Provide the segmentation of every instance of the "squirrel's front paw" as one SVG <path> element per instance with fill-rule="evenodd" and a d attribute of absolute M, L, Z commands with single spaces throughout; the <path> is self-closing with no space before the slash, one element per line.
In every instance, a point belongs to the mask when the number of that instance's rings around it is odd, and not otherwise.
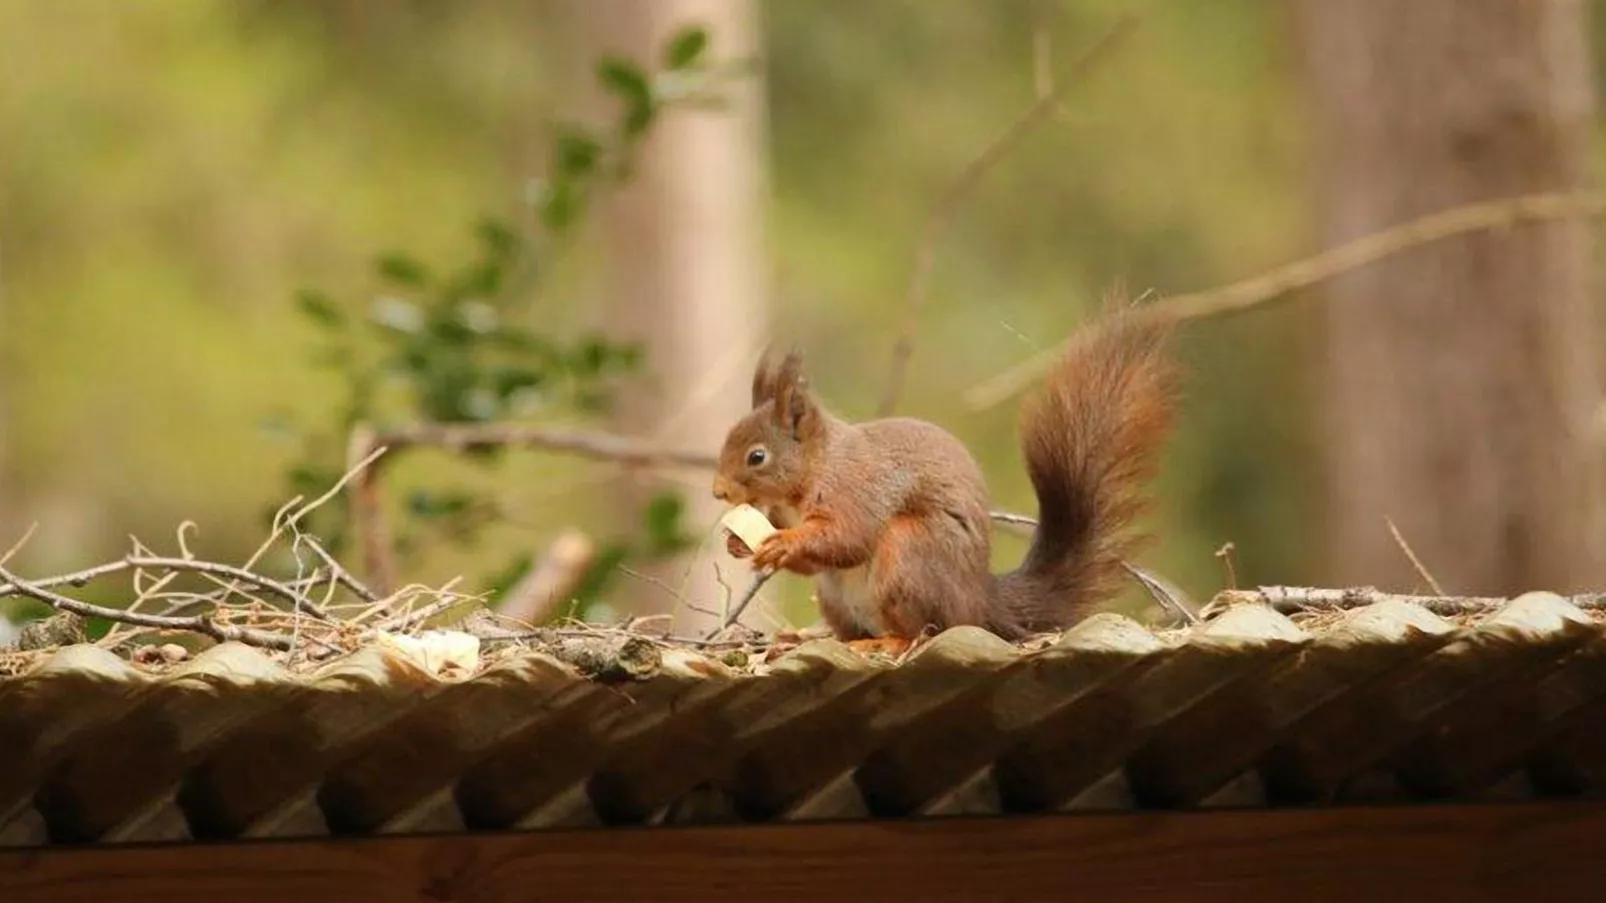
<path fill-rule="evenodd" d="M 753 565 L 755 569 L 788 570 L 799 570 L 802 562 L 801 550 L 795 533 L 790 529 L 779 531 L 771 535 L 763 541 L 753 555 Z"/>

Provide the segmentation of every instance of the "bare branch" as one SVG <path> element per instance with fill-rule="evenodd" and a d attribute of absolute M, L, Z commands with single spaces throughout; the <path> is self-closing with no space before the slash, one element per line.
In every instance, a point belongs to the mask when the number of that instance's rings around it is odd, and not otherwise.
<path fill-rule="evenodd" d="M 235 581 L 234 586 L 254 587 L 272 593 L 289 602 L 318 620 L 327 621 L 332 619 L 323 607 L 306 596 L 280 581 L 235 566 L 192 559 L 142 556 L 130 556 L 124 560 L 132 567 L 162 569 L 171 572 L 192 572 L 224 578 L 231 578 Z"/>
<path fill-rule="evenodd" d="M 0 566 L 7 564 L 29 541 L 38 529 L 38 522 L 32 522 L 20 538 L 0 556 Z"/>
<path fill-rule="evenodd" d="M 642 582 L 646 583 L 662 590 L 678 603 L 689 604 L 684 594 L 663 580 L 653 575 L 644 573 L 624 565 L 618 565 L 617 569 L 625 575 Z"/>
<path fill-rule="evenodd" d="M 1349 271 L 1434 242 L 1469 233 L 1506 228 L 1525 222 L 1599 216 L 1606 212 L 1606 192 L 1554 192 L 1512 197 L 1455 207 L 1386 229 L 1235 283 L 1210 290 L 1173 296 L 1147 307 L 1145 315 L 1176 323 L 1241 313 L 1256 309 Z M 1007 401 L 1042 375 L 1063 354 L 1064 342 L 1055 345 L 968 389 L 962 399 L 971 411 L 985 410 Z"/>
<path fill-rule="evenodd" d="M 65 585 L 81 587 L 97 578 L 134 569 L 161 569 L 173 574 L 180 572 L 198 573 L 220 578 L 232 578 L 237 586 L 253 587 L 270 592 L 295 605 L 319 620 L 328 621 L 332 619 L 325 609 L 289 585 L 240 567 L 188 558 L 171 558 L 135 554 L 123 559 L 65 575 L 43 579 L 25 586 L 9 579 L 0 585 L 0 597 L 31 594 L 28 587 L 44 589 Z M 169 580 L 171 576 L 161 579 L 155 586 L 138 591 L 142 597 L 151 597 Z"/>
<path fill-rule="evenodd" d="M 1397 543 L 1417 572 L 1424 580 L 1435 595 L 1444 596 L 1444 590 L 1418 557 L 1390 517 L 1385 519 L 1389 529 Z"/>
<path fill-rule="evenodd" d="M 734 606 L 729 609 L 718 628 L 708 634 L 706 638 L 711 639 L 738 622 L 742 614 L 768 580 L 774 576 L 775 571 L 767 569 L 758 573 L 748 588 Z"/>
<path fill-rule="evenodd" d="M 221 623 L 213 616 L 175 617 L 137 613 L 102 607 L 67 597 L 22 579 L 0 567 L 0 577 L 22 594 L 50 606 L 54 609 L 86 617 L 97 617 L 121 623 L 158 629 L 192 631 L 210 636 L 220 641 L 231 641 L 283 651 L 291 647 L 290 637 L 276 633 Z"/>
<path fill-rule="evenodd" d="M 131 566 L 124 560 L 104 564 L 63 575 L 42 579 L 34 583 L 35 587 L 47 589 L 65 585 L 81 588 L 96 578 L 129 570 Z M 0 583 L 0 597 L 20 595 L 24 594 L 21 587 L 9 581 Z"/>
<path fill-rule="evenodd" d="M 437 597 L 435 601 L 418 609 L 386 619 L 380 623 L 379 629 L 391 632 L 404 632 L 423 624 L 430 619 L 451 609 L 464 604 L 479 603 L 483 606 L 484 599 L 483 595 L 473 595 L 449 592 L 446 588 L 438 591 L 430 591 Z M 386 605 L 388 609 L 395 605 Z"/>
<path fill-rule="evenodd" d="M 352 575 L 334 559 L 332 555 L 318 542 L 310 536 L 302 536 L 303 541 L 310 546 L 327 568 L 331 579 L 340 585 L 344 586 L 363 601 L 371 603 L 377 602 L 380 598 L 374 591 Z M 315 570 L 308 581 L 316 581 L 320 579 L 320 574 Z"/>
<path fill-rule="evenodd" d="M 919 316 L 924 306 L 931 273 L 935 265 L 938 242 L 954 220 L 962 203 L 984 176 L 1059 108 L 1065 94 L 1087 74 L 1137 23 L 1136 15 L 1128 15 L 1116 24 L 1073 65 L 1069 73 L 1045 92 L 1041 92 L 1033 104 L 987 147 L 967 164 L 939 198 L 925 228 L 918 251 L 905 302 L 905 309 L 898 339 L 894 346 L 888 383 L 877 414 L 883 418 L 892 414 L 902 391 Z"/>
<path fill-rule="evenodd" d="M 1160 607 L 1170 612 L 1185 624 L 1196 624 L 1200 622 L 1200 618 L 1194 611 L 1190 600 L 1184 591 L 1156 573 L 1123 561 L 1122 566 L 1147 592 Z"/>
<path fill-rule="evenodd" d="M 1285 614 L 1313 611 L 1346 610 L 1389 602 L 1410 604 L 1422 607 L 1442 616 L 1482 614 L 1497 610 L 1512 601 L 1502 597 L 1466 597 L 1437 595 L 1431 596 L 1385 593 L 1373 587 L 1330 589 L 1299 587 L 1260 587 L 1253 590 L 1227 590 L 1219 593 L 1207 608 L 1213 610 L 1237 604 L 1265 604 Z M 1591 593 L 1566 597 L 1570 603 L 1582 609 L 1598 611 L 1606 608 L 1606 593 Z"/>
<path fill-rule="evenodd" d="M 717 455 L 667 448 L 603 432 L 559 429 L 518 424 L 456 424 L 422 423 L 366 435 L 365 441 L 381 443 L 394 453 L 412 447 L 435 447 L 455 451 L 501 447 L 528 448 L 573 454 L 590 459 L 616 462 L 629 466 L 673 466 L 712 471 L 717 465 Z M 1035 519 L 1010 512 L 996 511 L 990 513 L 993 520 L 1016 525 L 1035 526 Z"/>
<path fill-rule="evenodd" d="M 1226 573 L 1228 589 L 1238 589 L 1238 583 L 1235 562 L 1235 552 L 1236 548 L 1234 542 L 1228 541 L 1221 546 L 1213 555 L 1221 560 Z"/>
<path fill-rule="evenodd" d="M 496 447 L 525 448 L 564 452 L 582 457 L 637 466 L 679 466 L 709 470 L 717 465 L 717 458 L 712 454 L 660 446 L 606 433 L 516 424 L 447 424 L 425 423 L 389 429 L 374 435 L 374 441 L 397 451 L 413 446 L 439 447 L 457 452 Z"/>

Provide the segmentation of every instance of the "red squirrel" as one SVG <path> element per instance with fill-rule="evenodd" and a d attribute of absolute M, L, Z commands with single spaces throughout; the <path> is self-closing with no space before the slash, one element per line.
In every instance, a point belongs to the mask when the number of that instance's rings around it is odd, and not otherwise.
<path fill-rule="evenodd" d="M 719 458 L 712 494 L 729 505 L 750 504 L 764 512 L 779 530 L 753 550 L 731 533 L 726 548 L 737 557 L 751 556 L 754 569 L 785 570 L 814 577 L 821 618 L 838 638 L 857 648 L 905 649 L 925 631 L 975 624 L 1009 640 L 1073 625 L 1116 592 L 1125 561 L 1144 539 L 1125 532 L 1144 506 L 1143 486 L 1153 475 L 1173 418 L 1177 371 L 1164 352 L 1167 328 L 1122 303 L 1101 321 L 1076 333 L 1037 395 L 1022 406 L 1020 432 L 1026 466 L 1037 497 L 1040 521 L 1023 562 L 1013 571 L 995 575 L 990 568 L 990 504 L 983 472 L 962 442 L 938 425 L 905 416 L 850 423 L 826 411 L 807 389 L 800 353 L 794 350 L 777 363 L 767 352 L 753 375 L 750 411 L 728 431 Z"/>

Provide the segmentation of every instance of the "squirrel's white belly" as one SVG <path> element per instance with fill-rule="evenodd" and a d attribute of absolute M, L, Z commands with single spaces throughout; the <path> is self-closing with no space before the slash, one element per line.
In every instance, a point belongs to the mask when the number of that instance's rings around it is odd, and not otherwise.
<path fill-rule="evenodd" d="M 873 636 L 881 636 L 886 632 L 879 611 L 870 593 L 869 564 L 847 570 L 834 570 L 821 573 L 818 578 L 821 584 L 822 596 L 829 595 L 850 618 L 866 633 Z"/>
<path fill-rule="evenodd" d="M 885 634 L 885 628 L 870 592 L 870 566 L 866 564 L 853 569 L 823 571 L 816 575 L 817 587 L 821 600 L 830 599 L 864 632 L 875 637 Z M 801 513 L 790 506 L 773 506 L 767 514 L 774 525 L 781 528 L 793 526 L 801 522 Z"/>

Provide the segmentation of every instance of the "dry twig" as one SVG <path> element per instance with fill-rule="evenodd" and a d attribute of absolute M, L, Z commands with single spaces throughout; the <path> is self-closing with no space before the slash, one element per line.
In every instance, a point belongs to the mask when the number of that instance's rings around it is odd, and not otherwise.
<path fill-rule="evenodd" d="M 1554 192 L 1512 197 L 1455 207 L 1362 237 L 1245 280 L 1210 290 L 1174 296 L 1146 307 L 1145 315 L 1176 323 L 1240 313 L 1255 309 L 1344 273 L 1430 243 L 1465 234 L 1511 227 L 1519 223 L 1596 216 L 1606 213 L 1606 192 Z M 970 388 L 962 398 L 972 412 L 992 408 L 1019 393 L 1050 368 L 1063 352 L 1064 342 L 1051 347 Z"/>
<path fill-rule="evenodd" d="M 38 523 L 34 522 L 27 528 L 19 539 L 0 556 L 0 566 L 6 565 L 29 541 L 38 529 Z"/>
<path fill-rule="evenodd" d="M 41 586 L 22 579 L 0 567 L 0 577 L 21 594 L 46 604 L 58 611 L 67 612 L 84 617 L 97 617 L 115 622 L 164 630 L 174 630 L 200 633 L 222 641 L 233 641 L 255 646 L 285 651 L 291 647 L 291 637 L 282 634 L 223 623 L 213 615 L 201 615 L 189 617 L 172 617 L 117 610 L 95 605 L 61 595 Z"/>
<path fill-rule="evenodd" d="M 1237 589 L 1238 585 L 1235 562 L 1235 544 L 1229 540 L 1221 546 L 1213 555 L 1221 560 L 1226 573 L 1228 589 Z"/>
<path fill-rule="evenodd" d="M 64 585 L 83 587 L 96 578 L 131 570 L 158 569 L 168 572 L 158 585 L 136 590 L 141 599 L 158 597 L 156 591 L 176 574 L 182 572 L 202 574 L 218 578 L 231 578 L 235 582 L 221 593 L 196 598 L 223 604 L 228 592 L 236 592 L 245 587 L 253 587 L 270 592 L 291 603 L 319 620 L 328 621 L 332 618 L 326 610 L 290 585 L 236 566 L 187 558 L 174 558 L 135 554 L 122 559 L 64 575 L 42 579 L 24 586 L 7 577 L 6 582 L 0 583 L 0 597 L 31 594 L 27 588 L 48 589 Z"/>
<path fill-rule="evenodd" d="M 1146 591 L 1153 600 L 1163 609 L 1173 614 L 1177 619 L 1186 624 L 1198 624 L 1200 620 L 1186 594 L 1178 587 L 1154 572 L 1136 566 L 1126 562 L 1122 562 L 1123 567 Z"/>
<path fill-rule="evenodd" d="M 725 630 L 738 623 L 742 614 L 757 595 L 760 590 L 774 575 L 774 570 L 764 570 L 756 574 L 752 582 L 742 596 L 733 607 L 729 608 L 718 628 L 708 634 L 706 640 L 717 636 Z"/>
<path fill-rule="evenodd" d="M 1206 608 L 1211 611 L 1238 604 L 1263 604 L 1285 614 L 1313 611 L 1346 610 L 1385 603 L 1404 603 L 1422 607 L 1442 616 L 1452 616 L 1482 614 L 1495 611 L 1512 601 L 1503 597 L 1468 597 L 1437 595 L 1430 596 L 1388 593 L 1372 587 L 1357 587 L 1336 589 L 1272 586 L 1253 589 L 1224 590 Z M 1590 593 L 1566 597 L 1570 603 L 1584 610 L 1606 610 L 1606 593 Z"/>
<path fill-rule="evenodd" d="M 704 469 L 712 468 L 718 462 L 713 455 L 656 445 L 606 433 L 516 424 L 445 424 L 424 423 L 389 429 L 375 434 L 372 441 L 396 451 L 416 446 L 436 447 L 459 452 L 498 447 L 535 449 L 562 452 L 596 460 L 609 461 L 629 466 L 676 466 Z"/>
<path fill-rule="evenodd" d="M 1387 525 L 1397 543 L 1417 572 L 1424 580 L 1435 595 L 1441 596 L 1445 595 L 1443 588 L 1425 566 L 1408 543 L 1391 518 L 1385 517 Z"/>
<path fill-rule="evenodd" d="M 1137 17 L 1129 14 L 1116 24 L 1073 65 L 1069 73 L 1046 91 L 1041 91 L 1034 103 L 988 146 L 965 166 L 939 199 L 927 223 L 918 251 L 905 302 L 905 308 L 899 335 L 894 346 L 888 383 L 878 410 L 878 416 L 891 416 L 901 394 L 920 313 L 924 305 L 931 273 L 935 265 L 938 242 L 954 220 L 962 203 L 984 176 L 1039 126 L 1060 109 L 1063 98 L 1137 23 Z"/>

